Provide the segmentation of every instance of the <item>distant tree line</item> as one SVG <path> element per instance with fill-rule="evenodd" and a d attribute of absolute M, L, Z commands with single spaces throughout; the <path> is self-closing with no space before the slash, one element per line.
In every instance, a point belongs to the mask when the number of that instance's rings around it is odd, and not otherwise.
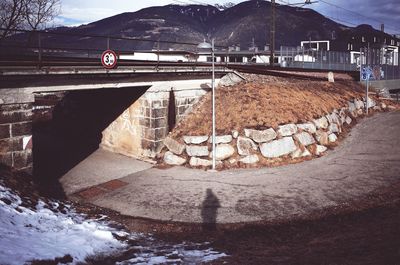
<path fill-rule="evenodd" d="M 16 29 L 27 29 L 36 30 L 46 26 L 50 22 L 60 13 L 61 4 L 61 0 L 0 0 L 0 40 L 11 34 Z"/>

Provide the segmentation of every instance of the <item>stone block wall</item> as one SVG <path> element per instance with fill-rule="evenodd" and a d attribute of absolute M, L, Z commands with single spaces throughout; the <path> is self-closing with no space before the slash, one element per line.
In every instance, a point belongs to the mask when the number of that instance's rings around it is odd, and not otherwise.
<path fill-rule="evenodd" d="M 350 126 L 354 119 L 361 115 L 365 114 L 365 106 L 367 101 L 364 99 L 354 99 L 340 109 L 304 123 L 296 124 L 285 124 L 281 125 L 276 128 L 269 128 L 262 130 L 247 128 L 240 132 L 233 130 L 230 134 L 217 136 L 215 154 L 218 165 L 224 165 L 227 167 L 234 167 L 247 164 L 258 165 L 269 161 L 285 159 L 287 161 L 323 155 L 330 145 L 334 143 L 338 140 L 338 136 L 342 133 L 344 126 Z M 182 139 L 175 139 L 168 137 L 163 141 L 168 151 L 164 155 L 164 163 L 171 165 L 185 165 L 191 167 L 211 167 L 213 154 L 211 145 L 212 140 L 210 135 L 200 135 L 196 136 L 183 136 Z M 376 112 L 387 108 L 386 104 L 377 102 L 368 97 L 368 108 L 373 108 Z"/>
<path fill-rule="evenodd" d="M 179 121 L 189 113 L 193 105 L 199 101 L 202 96 L 206 94 L 208 90 L 200 87 L 175 87 L 172 85 L 168 85 L 161 87 L 151 88 L 118 117 L 110 126 L 103 131 L 103 137 L 100 146 L 107 150 L 129 156 L 144 159 L 154 159 L 164 146 L 163 141 L 175 123 Z"/>
<path fill-rule="evenodd" d="M 194 104 L 195 104 L 208 92 L 205 90 L 201 89 L 198 89 L 194 90 L 175 90 L 174 93 L 175 98 L 176 114 L 176 121 L 178 122 L 188 114 L 191 110 Z"/>
<path fill-rule="evenodd" d="M 0 162 L 17 170 L 32 173 L 33 164 L 32 157 L 32 121 L 33 115 L 31 103 L 24 103 L 22 104 L 6 104 L 0 105 Z"/>

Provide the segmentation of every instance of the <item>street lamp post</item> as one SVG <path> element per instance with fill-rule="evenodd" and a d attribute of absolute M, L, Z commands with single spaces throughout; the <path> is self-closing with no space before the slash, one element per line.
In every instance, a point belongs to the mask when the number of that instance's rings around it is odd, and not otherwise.
<path fill-rule="evenodd" d="M 208 43 L 204 41 L 197 46 L 200 49 L 204 49 L 211 50 L 212 68 L 212 84 L 211 82 L 212 90 L 212 170 L 215 170 L 216 166 L 216 125 L 215 104 L 215 58 L 214 39 L 212 39 L 211 44 Z"/>

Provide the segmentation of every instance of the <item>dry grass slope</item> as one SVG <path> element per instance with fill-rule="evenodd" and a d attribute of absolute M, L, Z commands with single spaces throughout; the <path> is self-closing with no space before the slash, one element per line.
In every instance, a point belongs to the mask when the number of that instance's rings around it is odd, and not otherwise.
<path fill-rule="evenodd" d="M 266 128 L 275 128 L 281 124 L 305 122 L 322 116 L 346 105 L 348 100 L 363 96 L 363 89 L 360 84 L 349 80 L 341 80 L 340 82 L 332 83 L 317 81 L 304 81 L 273 77 L 250 75 L 245 75 L 248 81 L 240 83 L 234 86 L 225 88 L 218 88 L 216 94 L 216 127 L 218 135 L 229 134 L 233 130 L 241 131 L 245 128 L 261 129 Z M 173 132 L 173 136 L 178 139 L 181 135 L 211 135 L 211 93 L 198 103 L 193 112 L 178 124 Z"/>

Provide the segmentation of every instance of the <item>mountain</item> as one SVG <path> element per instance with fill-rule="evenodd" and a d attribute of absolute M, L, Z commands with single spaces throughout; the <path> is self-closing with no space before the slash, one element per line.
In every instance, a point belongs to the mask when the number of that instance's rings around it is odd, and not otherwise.
<path fill-rule="evenodd" d="M 107 38 L 94 37 L 97 35 L 128 38 L 136 38 L 141 39 L 136 41 L 110 39 L 109 44 L 111 49 L 128 51 L 135 50 L 145 50 L 156 49 L 158 45 L 162 49 L 184 49 L 195 50 L 195 45 L 174 44 L 174 42 L 180 42 L 196 44 L 215 37 L 216 45 L 226 46 L 239 45 L 243 49 L 247 49 L 254 44 L 262 50 L 269 42 L 271 3 L 266 1 L 253 0 L 240 3 L 228 9 L 222 10 L 210 5 L 189 5 L 185 6 L 173 5 L 146 8 L 136 12 L 127 12 L 82 26 L 71 28 L 64 27 L 51 30 L 52 33 L 63 34 L 75 34 L 86 35 L 81 37 L 60 35 L 52 36 L 42 36 L 42 44 L 51 47 L 67 47 L 104 50 L 107 46 Z M 333 40 L 333 49 L 342 50 L 347 50 L 348 42 L 355 40 L 354 36 L 361 38 L 361 34 L 368 36 L 383 35 L 391 36 L 376 30 L 371 27 L 361 27 L 351 28 L 335 22 L 311 9 L 286 6 L 277 4 L 276 13 L 276 47 L 285 46 L 299 46 L 301 40 Z M 159 39 L 160 44 L 156 44 Z"/>

